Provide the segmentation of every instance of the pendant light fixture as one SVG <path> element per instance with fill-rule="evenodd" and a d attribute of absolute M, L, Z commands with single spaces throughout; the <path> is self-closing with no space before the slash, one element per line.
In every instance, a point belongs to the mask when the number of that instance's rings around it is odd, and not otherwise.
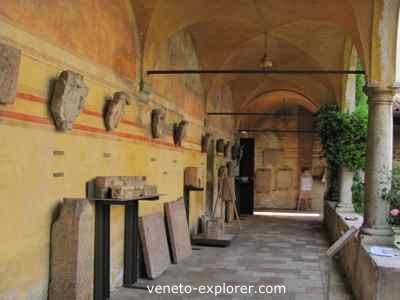
<path fill-rule="evenodd" d="M 260 64 L 259 65 L 262 70 L 267 70 L 272 68 L 273 67 L 273 63 L 269 52 L 269 33 L 267 29 L 267 22 L 262 13 L 261 7 L 260 9 L 257 4 L 257 0 L 254 0 L 254 6 L 258 15 L 260 20 L 264 20 L 264 22 L 262 23 L 264 35 L 264 54 L 260 60 Z"/>

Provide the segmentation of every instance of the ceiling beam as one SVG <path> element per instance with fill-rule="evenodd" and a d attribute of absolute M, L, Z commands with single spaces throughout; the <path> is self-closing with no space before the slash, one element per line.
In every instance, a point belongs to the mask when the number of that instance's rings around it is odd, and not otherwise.
<path fill-rule="evenodd" d="M 183 69 L 181 70 L 149 70 L 146 72 L 148 76 L 161 75 L 173 75 L 196 74 L 234 74 L 257 75 L 261 74 L 264 75 L 272 75 L 276 74 L 293 75 L 333 75 L 356 74 L 365 74 L 365 71 L 359 70 L 277 70 L 269 69 L 271 70 L 257 69 L 232 69 L 214 70 L 210 69 L 206 70 Z"/>

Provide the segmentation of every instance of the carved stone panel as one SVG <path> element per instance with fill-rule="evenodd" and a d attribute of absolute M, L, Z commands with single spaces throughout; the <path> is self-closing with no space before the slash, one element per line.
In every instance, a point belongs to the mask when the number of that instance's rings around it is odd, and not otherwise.
<path fill-rule="evenodd" d="M 206 133 L 206 134 L 202 136 L 201 146 L 202 152 L 207 153 L 209 148 L 210 141 L 211 135 L 208 133 Z"/>
<path fill-rule="evenodd" d="M 165 112 L 161 109 L 153 109 L 151 113 L 151 127 L 152 137 L 156 139 L 164 137 L 166 125 L 165 124 Z"/>
<path fill-rule="evenodd" d="M 175 145 L 177 145 L 181 146 L 184 139 L 185 139 L 186 135 L 187 127 L 189 123 L 185 120 L 182 120 L 181 122 L 174 125 L 173 136 L 174 134 L 174 141 Z"/>
<path fill-rule="evenodd" d="M 157 213 L 158 214 L 147 215 L 140 218 L 139 225 L 140 238 L 142 243 L 145 266 L 147 276 L 151 279 L 154 279 L 158 277 L 167 269 L 171 262 L 166 234 L 165 223 L 163 214 Z"/>
<path fill-rule="evenodd" d="M 231 156 L 232 160 L 239 160 L 240 156 L 240 144 L 241 143 L 237 142 L 236 143 L 235 142 L 231 148 Z"/>
<path fill-rule="evenodd" d="M 112 100 L 107 103 L 105 118 L 105 122 L 106 128 L 108 131 L 112 131 L 116 129 L 117 128 L 119 123 L 123 116 L 124 112 L 125 105 L 130 105 L 131 102 L 130 102 L 128 94 L 124 92 L 116 92 L 114 95 Z"/>
<path fill-rule="evenodd" d="M 17 89 L 17 84 L 21 54 L 20 50 L 10 46 L 0 43 L 0 104 L 13 104 L 15 101 Z"/>
<path fill-rule="evenodd" d="M 61 73 L 56 82 L 54 92 L 51 103 L 51 110 L 57 130 L 64 131 L 72 130 L 73 124 L 75 120 L 83 110 L 85 105 L 85 99 L 88 94 L 88 89 L 84 82 L 83 75 L 68 70 Z"/>
<path fill-rule="evenodd" d="M 276 185 L 278 190 L 288 190 L 292 187 L 293 181 L 293 170 L 288 168 L 283 168 L 278 171 L 276 179 L 277 185 Z"/>
<path fill-rule="evenodd" d="M 59 217 L 52 227 L 51 238 L 51 252 L 49 294 L 49 300 L 82 300 L 93 299 L 93 290 L 94 248 L 94 217 L 93 208 L 87 199 L 65 199 Z"/>
<path fill-rule="evenodd" d="M 271 192 L 272 183 L 272 174 L 271 169 L 258 169 L 256 172 L 256 180 L 255 185 L 256 193 L 262 193 L 266 194 Z"/>
<path fill-rule="evenodd" d="M 173 263 L 179 263 L 192 254 L 191 244 L 187 221 L 185 205 L 182 198 L 176 201 L 165 203 L 165 209 L 168 227 L 169 236 L 171 244 Z"/>

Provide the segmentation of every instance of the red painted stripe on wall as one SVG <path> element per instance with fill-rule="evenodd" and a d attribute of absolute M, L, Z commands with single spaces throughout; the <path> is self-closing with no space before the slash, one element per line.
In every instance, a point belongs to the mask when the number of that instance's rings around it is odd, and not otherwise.
<path fill-rule="evenodd" d="M 80 124 L 74 124 L 74 129 L 86 132 L 105 135 L 114 136 L 134 141 L 138 141 L 147 143 L 151 144 L 160 145 L 171 149 L 178 150 L 185 150 L 197 152 L 201 153 L 201 151 L 187 148 L 185 147 L 179 147 L 171 143 L 163 141 L 157 140 L 153 140 L 143 136 L 132 134 L 126 132 L 118 131 L 109 132 L 104 129 L 86 125 Z M 14 112 L 10 111 L 0 110 L 0 117 L 22 121 L 38 124 L 47 125 L 52 126 L 52 124 L 47 118 L 30 115 L 18 112 Z"/>

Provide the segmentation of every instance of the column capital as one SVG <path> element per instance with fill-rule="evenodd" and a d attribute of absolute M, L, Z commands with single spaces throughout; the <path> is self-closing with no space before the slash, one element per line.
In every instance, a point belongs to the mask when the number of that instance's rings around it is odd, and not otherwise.
<path fill-rule="evenodd" d="M 389 86 L 378 83 L 370 83 L 364 87 L 364 92 L 368 95 L 370 103 L 385 104 L 389 105 L 393 104 L 394 96 L 398 93 L 400 92 L 400 85 L 399 83 Z"/>

